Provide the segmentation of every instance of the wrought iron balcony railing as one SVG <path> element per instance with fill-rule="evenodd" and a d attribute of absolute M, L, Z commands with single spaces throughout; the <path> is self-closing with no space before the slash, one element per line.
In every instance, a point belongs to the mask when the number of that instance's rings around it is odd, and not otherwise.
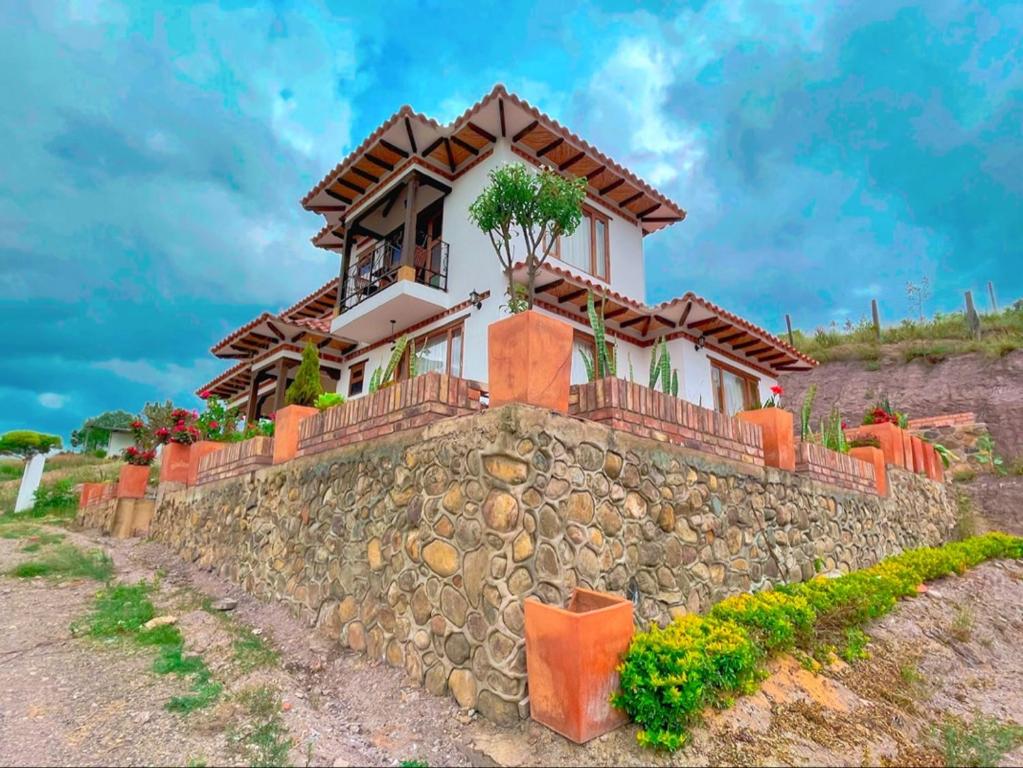
<path fill-rule="evenodd" d="M 347 311 L 396 282 L 399 268 L 402 264 L 402 245 L 383 241 L 371 250 L 354 259 L 345 276 L 340 312 Z M 448 244 L 441 240 L 417 242 L 410 266 L 415 270 L 415 282 L 446 291 L 448 270 Z"/>

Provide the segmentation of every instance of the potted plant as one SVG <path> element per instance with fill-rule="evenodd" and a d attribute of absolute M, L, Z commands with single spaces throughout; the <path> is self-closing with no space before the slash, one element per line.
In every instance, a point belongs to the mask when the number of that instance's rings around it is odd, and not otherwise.
<path fill-rule="evenodd" d="M 293 381 L 286 391 L 286 406 L 274 414 L 274 430 L 273 463 L 277 464 L 291 459 L 296 455 L 299 441 L 299 425 L 302 420 L 319 412 L 315 405 L 323 390 L 320 380 L 320 369 L 318 351 L 314 344 L 308 342 L 303 350 L 302 359 Z"/>
<path fill-rule="evenodd" d="M 116 494 L 117 498 L 144 498 L 147 489 L 150 473 L 150 466 L 156 458 L 156 451 L 136 444 L 128 447 L 123 451 L 122 456 L 126 463 L 121 469 L 119 474 Z"/>
<path fill-rule="evenodd" d="M 783 388 L 777 384 L 771 387 L 771 396 L 758 408 L 737 413 L 739 420 L 760 426 L 763 437 L 764 459 L 766 465 L 790 471 L 795 471 L 794 419 L 792 413 L 780 407 L 780 399 L 784 392 Z"/>
<path fill-rule="evenodd" d="M 572 235 L 581 222 L 587 183 L 584 178 L 568 179 L 545 167 L 535 174 L 520 163 L 514 163 L 490 171 L 490 183 L 469 208 L 470 219 L 489 237 L 507 281 L 508 308 L 512 313 L 511 317 L 492 323 L 488 329 L 488 363 L 491 407 L 514 402 L 544 407 L 564 413 L 568 410 L 573 332 L 569 325 L 553 317 L 534 310 L 536 276 L 555 248 L 561 235 Z M 524 290 L 514 279 L 516 260 L 513 243 L 516 239 L 524 246 L 521 258 L 526 274 Z"/>
<path fill-rule="evenodd" d="M 192 444 L 200 440 L 200 431 L 195 424 L 197 414 L 183 409 L 175 409 L 170 413 L 171 426 L 160 426 L 153 431 L 154 439 L 163 446 L 160 463 L 160 482 L 170 482 L 187 483 Z"/>
<path fill-rule="evenodd" d="M 875 436 L 866 436 L 849 441 L 849 453 L 852 457 L 873 465 L 875 474 L 875 487 L 880 496 L 887 496 L 888 488 L 885 455 L 881 448 L 880 440 Z"/>
<path fill-rule="evenodd" d="M 885 398 L 866 412 L 861 426 L 846 431 L 846 439 L 853 440 L 874 436 L 880 444 L 886 463 L 913 471 L 912 446 L 902 427 L 907 421 L 906 415 L 893 409 L 888 399 Z"/>
<path fill-rule="evenodd" d="M 532 597 L 524 601 L 526 661 L 531 717 L 576 743 L 584 743 L 627 722 L 627 715 L 610 704 L 610 697 L 618 688 L 618 666 L 631 641 L 634 631 L 632 602 L 623 597 L 576 587 L 566 607 L 545 604 Z"/>

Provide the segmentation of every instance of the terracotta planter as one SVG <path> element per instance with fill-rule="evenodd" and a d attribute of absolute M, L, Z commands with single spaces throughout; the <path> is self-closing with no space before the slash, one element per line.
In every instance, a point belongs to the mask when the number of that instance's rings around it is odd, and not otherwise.
<path fill-rule="evenodd" d="M 886 462 L 884 452 L 880 449 L 872 446 L 852 447 L 849 452 L 852 457 L 873 465 L 875 474 L 875 484 L 877 492 L 880 496 L 886 496 L 888 492 Z"/>
<path fill-rule="evenodd" d="M 911 435 L 906 431 L 900 428 L 899 431 L 903 442 L 904 458 L 904 468 L 911 472 L 915 471 L 912 443 Z"/>
<path fill-rule="evenodd" d="M 488 354 L 490 406 L 495 407 L 510 403 L 519 403 L 541 407 L 567 414 L 572 358 L 573 329 L 568 324 L 534 310 L 528 310 L 493 323 L 488 327 Z"/>
<path fill-rule="evenodd" d="M 925 472 L 927 477 L 933 481 L 935 478 L 935 472 L 934 463 L 937 458 L 932 445 L 929 442 L 923 441 L 923 455 Z"/>
<path fill-rule="evenodd" d="M 79 502 L 79 509 L 82 509 L 90 505 L 101 493 L 102 483 L 82 482 Z"/>
<path fill-rule="evenodd" d="M 191 445 L 169 442 L 162 448 L 160 460 L 160 483 L 168 482 L 187 483 L 191 449 Z"/>
<path fill-rule="evenodd" d="M 120 469 L 116 493 L 117 498 L 144 498 L 147 489 L 150 470 L 149 466 L 141 466 L 126 464 Z"/>
<path fill-rule="evenodd" d="M 913 470 L 919 475 L 926 475 L 927 471 L 927 462 L 925 458 L 924 441 L 914 435 L 909 435 L 907 432 L 906 435 L 913 444 Z"/>
<path fill-rule="evenodd" d="M 760 426 L 763 434 L 764 456 L 766 465 L 790 471 L 795 471 L 795 445 L 792 413 L 777 407 L 738 412 L 737 416 L 742 421 Z"/>
<path fill-rule="evenodd" d="M 902 431 L 894 424 L 890 423 L 863 425 L 845 431 L 848 440 L 860 439 L 868 437 L 875 437 L 880 443 L 880 448 L 883 453 L 887 463 L 901 468 L 906 466 L 902 435 Z"/>
<path fill-rule="evenodd" d="M 187 481 L 187 485 L 195 485 L 198 476 L 199 464 L 199 460 L 204 456 L 224 448 L 227 444 L 213 441 L 200 441 L 190 445 Z"/>
<path fill-rule="evenodd" d="M 625 713 L 612 707 L 608 697 L 618 689 L 617 667 L 628 648 L 634 632 L 632 603 L 619 596 L 576 588 L 566 608 L 544 604 L 532 598 L 524 600 L 526 658 L 531 717 L 574 742 L 583 743 L 622 725 L 628 719 Z"/>
<path fill-rule="evenodd" d="M 935 450 L 934 463 L 934 480 L 940 483 L 944 483 L 944 475 L 945 469 L 944 462 L 940 454 Z"/>
<path fill-rule="evenodd" d="M 273 442 L 273 464 L 278 464 L 291 459 L 296 455 L 299 441 L 299 425 L 302 420 L 318 413 L 318 408 L 296 405 L 289 405 L 277 411 L 275 415 L 275 424 Z"/>

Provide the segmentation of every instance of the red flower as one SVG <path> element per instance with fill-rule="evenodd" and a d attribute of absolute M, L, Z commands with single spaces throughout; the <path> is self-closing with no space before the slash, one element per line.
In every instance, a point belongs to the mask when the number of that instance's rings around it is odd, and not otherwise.
<path fill-rule="evenodd" d="M 275 413 L 271 413 L 267 418 L 271 421 L 274 421 L 275 419 L 276 414 Z"/>
<path fill-rule="evenodd" d="M 136 430 L 143 428 L 143 424 L 140 420 L 136 420 L 131 423 L 131 427 Z"/>
<path fill-rule="evenodd" d="M 841 424 L 841 428 L 842 430 L 846 430 L 847 428 L 847 422 L 844 420 L 842 420 Z"/>
<path fill-rule="evenodd" d="M 772 394 L 778 396 L 783 394 L 783 388 L 779 385 L 775 385 L 771 387 Z"/>
<path fill-rule="evenodd" d="M 127 453 L 130 455 L 134 456 L 138 453 L 138 449 L 134 446 L 129 446 L 127 449 Z"/>
<path fill-rule="evenodd" d="M 195 410 L 194 409 L 191 413 L 191 417 L 194 419 L 198 418 L 198 412 Z"/>
<path fill-rule="evenodd" d="M 207 426 L 211 429 L 217 429 L 219 426 L 218 422 L 214 421 L 210 421 Z"/>
<path fill-rule="evenodd" d="M 201 399 L 207 399 L 211 396 L 211 392 L 208 390 L 204 390 L 199 395 Z"/>

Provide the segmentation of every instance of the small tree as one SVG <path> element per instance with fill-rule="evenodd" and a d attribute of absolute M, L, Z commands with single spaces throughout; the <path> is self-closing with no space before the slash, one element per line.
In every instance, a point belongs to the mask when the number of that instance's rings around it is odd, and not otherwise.
<path fill-rule="evenodd" d="M 16 456 L 27 461 L 36 455 L 47 453 L 54 448 L 60 448 L 62 444 L 61 437 L 27 430 L 9 431 L 0 437 L 0 455 L 9 455 Z"/>
<path fill-rule="evenodd" d="M 320 379 L 320 369 L 318 351 L 315 345 L 307 342 L 302 354 L 302 361 L 296 373 L 295 379 L 286 392 L 286 402 L 290 405 L 314 406 L 317 399 L 323 391 Z"/>
<path fill-rule="evenodd" d="M 470 207 L 469 214 L 475 225 L 488 235 L 506 277 L 510 308 L 515 311 L 516 288 L 512 274 L 515 260 L 511 241 L 518 233 L 526 246 L 522 259 L 527 271 L 526 307 L 533 307 L 536 274 L 555 248 L 559 237 L 570 235 L 577 229 L 582 219 L 582 205 L 586 191 L 586 178 L 567 179 L 546 167 L 534 174 L 521 162 L 502 166 L 489 172 L 490 183 Z"/>

